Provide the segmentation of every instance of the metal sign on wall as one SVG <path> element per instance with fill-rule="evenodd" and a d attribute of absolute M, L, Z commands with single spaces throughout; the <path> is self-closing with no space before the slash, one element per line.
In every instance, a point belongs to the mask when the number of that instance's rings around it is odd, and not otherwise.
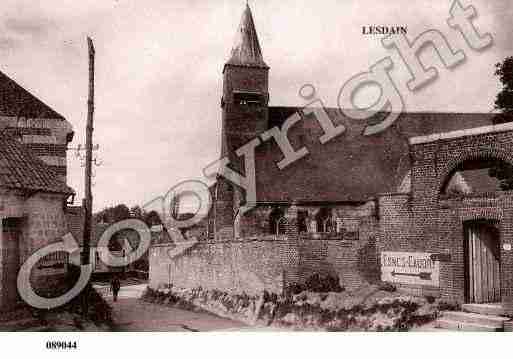
<path fill-rule="evenodd" d="M 66 263 L 68 259 L 67 254 L 63 252 L 56 252 L 58 253 L 53 253 L 43 258 L 37 263 L 36 268 L 36 276 L 45 276 L 62 275 L 66 273 L 67 268 Z"/>
<path fill-rule="evenodd" d="M 432 253 L 408 252 L 381 252 L 381 278 L 383 281 L 402 284 L 409 284 L 433 286 L 438 287 L 439 285 L 440 261 L 433 261 Z"/>

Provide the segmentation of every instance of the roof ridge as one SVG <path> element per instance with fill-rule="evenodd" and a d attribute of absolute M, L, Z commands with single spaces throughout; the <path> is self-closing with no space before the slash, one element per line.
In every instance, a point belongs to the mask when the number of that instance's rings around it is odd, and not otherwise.
<path fill-rule="evenodd" d="M 9 116 L 36 118 L 44 118 L 65 120 L 64 116 L 61 115 L 10 77 L 0 70 L 0 115 Z"/>

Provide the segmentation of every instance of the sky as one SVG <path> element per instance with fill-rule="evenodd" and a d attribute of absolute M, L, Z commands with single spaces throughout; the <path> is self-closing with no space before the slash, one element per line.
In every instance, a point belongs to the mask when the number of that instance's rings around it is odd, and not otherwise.
<path fill-rule="evenodd" d="M 97 153 L 101 166 L 95 168 L 93 193 L 95 210 L 120 203 L 131 206 L 151 201 L 181 181 L 201 178 L 203 168 L 218 158 L 220 152 L 222 68 L 228 58 L 246 0 L 152 0 L 142 1 L 116 0 L 48 0 L 42 1 L 2 0 L 0 11 L 0 69 L 65 117 L 75 128 L 74 146 L 84 143 L 87 112 L 87 35 L 93 38 L 96 50 L 96 99 L 94 138 L 100 149 Z M 452 0 L 252 0 L 250 2 L 265 61 L 270 67 L 270 105 L 305 105 L 297 91 L 305 84 L 314 84 L 317 93 L 327 106 L 336 106 L 340 88 L 347 80 L 388 55 L 395 61 L 392 75 L 402 93 L 407 111 L 425 111 L 490 112 L 500 85 L 493 75 L 494 64 L 513 54 L 513 7 L 508 0 L 460 0 L 463 6 L 473 5 L 479 14 L 473 21 L 480 33 L 490 33 L 495 40 L 491 48 L 478 52 L 470 49 L 459 33 L 446 24 Z M 409 40 L 430 29 L 436 29 L 445 35 L 453 48 L 464 50 L 467 60 L 453 70 L 447 70 L 436 60 L 434 51 L 428 49 L 420 58 L 439 68 L 439 79 L 417 92 L 408 91 L 406 85 L 409 75 L 397 54 L 381 45 L 379 36 L 362 36 L 362 27 L 372 25 L 407 25 Z M 68 182 L 77 192 L 77 200 L 83 197 L 83 169 L 80 161 L 71 150 L 68 154 Z M 358 98 L 360 105 L 371 102 L 377 93 L 371 87 Z"/>

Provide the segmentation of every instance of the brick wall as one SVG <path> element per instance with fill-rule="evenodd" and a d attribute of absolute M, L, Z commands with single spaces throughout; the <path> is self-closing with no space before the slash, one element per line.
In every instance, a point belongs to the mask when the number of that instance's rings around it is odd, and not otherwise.
<path fill-rule="evenodd" d="M 465 301 L 465 285 L 464 228 L 465 222 L 475 220 L 486 220 L 496 223 L 500 233 L 500 245 L 513 242 L 513 191 L 456 198 L 450 198 L 443 195 L 443 187 L 463 162 L 471 160 L 499 159 L 513 165 L 513 131 L 479 134 L 411 145 L 410 150 L 413 165 L 411 177 L 411 194 L 387 194 L 379 197 L 380 234 L 377 247 L 379 253 L 384 250 L 395 251 L 441 253 L 450 255 L 450 259 L 440 263 L 440 288 L 416 287 L 419 292 L 439 290 L 440 295 L 447 300 L 461 302 Z M 501 287 L 503 304 L 513 314 L 513 252 L 501 249 Z"/>

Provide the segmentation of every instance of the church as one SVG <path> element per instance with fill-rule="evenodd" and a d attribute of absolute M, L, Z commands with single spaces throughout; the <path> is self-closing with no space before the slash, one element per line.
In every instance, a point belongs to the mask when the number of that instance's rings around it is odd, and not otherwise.
<path fill-rule="evenodd" d="M 314 273 L 329 273 L 337 276 L 345 288 L 356 288 L 363 283 L 389 282 L 414 294 L 440 297 L 450 302 L 471 304 L 492 303 L 502 312 L 513 314 L 513 193 L 498 176 L 490 175 L 499 168 L 509 168 L 513 163 L 513 123 L 496 124 L 491 113 L 401 113 L 395 123 L 382 132 L 371 135 L 363 135 L 367 123 L 379 120 L 379 112 L 366 121 L 349 118 L 337 108 L 320 109 L 336 127 L 344 126 L 345 132 L 321 144 L 323 129 L 311 108 L 270 106 L 269 66 L 264 59 L 250 7 L 246 5 L 231 54 L 223 69 L 222 118 L 222 158 L 229 159 L 231 168 L 243 175 L 245 158 L 237 150 L 258 138 L 254 151 L 255 161 L 256 194 L 252 203 L 243 189 L 220 175 L 211 189 L 213 204 L 202 240 L 186 252 L 166 260 L 164 247 L 152 247 L 150 285 L 155 288 L 164 282 L 187 288 L 201 287 L 236 292 L 257 293 L 263 290 L 280 293 L 289 285 L 303 282 Z M 284 153 L 276 138 L 267 134 L 273 127 L 285 132 L 293 152 L 306 148 L 308 153 L 283 167 Z M 287 121 L 297 115 L 297 121 Z"/>

